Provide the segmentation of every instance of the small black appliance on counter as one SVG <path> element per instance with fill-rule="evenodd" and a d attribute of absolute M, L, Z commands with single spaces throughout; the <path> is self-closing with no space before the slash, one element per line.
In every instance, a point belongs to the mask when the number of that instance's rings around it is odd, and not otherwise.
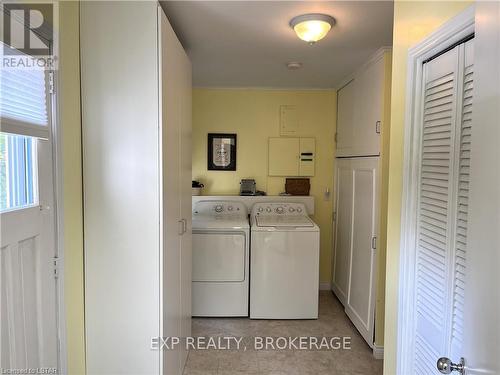
<path fill-rule="evenodd" d="M 254 179 L 242 179 L 240 183 L 240 196 L 262 196 L 267 194 L 265 192 L 256 190 L 256 183 Z"/>

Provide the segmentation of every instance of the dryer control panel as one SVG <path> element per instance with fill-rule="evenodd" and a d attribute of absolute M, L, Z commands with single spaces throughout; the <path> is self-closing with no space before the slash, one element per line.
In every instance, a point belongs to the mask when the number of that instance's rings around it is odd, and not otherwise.
<path fill-rule="evenodd" d="M 245 218 L 248 216 L 248 212 L 247 208 L 244 204 L 240 202 L 228 201 L 200 201 L 195 204 L 193 208 L 193 217 L 200 216 L 224 217 L 229 218 L 236 218 L 238 217 Z"/>
<path fill-rule="evenodd" d="M 282 215 L 291 216 L 289 215 L 298 216 L 308 216 L 307 211 L 305 205 L 302 203 L 256 203 L 252 209 L 252 216 Z"/>

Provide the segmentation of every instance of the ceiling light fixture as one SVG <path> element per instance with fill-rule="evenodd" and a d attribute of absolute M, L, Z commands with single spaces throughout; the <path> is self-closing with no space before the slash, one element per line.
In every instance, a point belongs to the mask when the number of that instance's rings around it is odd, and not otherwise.
<path fill-rule="evenodd" d="M 288 62 L 286 65 L 289 71 L 290 70 L 297 70 L 301 68 L 302 68 L 302 63 L 298 62 Z"/>
<path fill-rule="evenodd" d="M 294 30 L 299 38 L 311 44 L 313 44 L 325 37 L 335 23 L 335 19 L 329 15 L 313 13 L 315 14 L 307 14 L 296 16 L 290 21 L 290 25 Z"/>

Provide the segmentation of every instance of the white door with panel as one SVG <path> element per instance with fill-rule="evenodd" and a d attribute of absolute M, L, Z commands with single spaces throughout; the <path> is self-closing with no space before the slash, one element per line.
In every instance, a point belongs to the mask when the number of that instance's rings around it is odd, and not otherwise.
<path fill-rule="evenodd" d="M 425 62 L 422 68 L 421 114 L 417 122 L 413 138 L 415 150 L 411 160 L 415 184 L 407 189 L 406 213 L 404 217 L 402 236 L 408 275 L 405 293 L 408 297 L 406 304 L 407 323 L 406 340 L 404 344 L 403 371 L 414 374 L 440 374 L 435 361 L 441 357 L 448 357 L 457 362 L 464 353 L 464 314 L 467 308 L 465 292 L 466 286 L 467 260 L 472 252 L 480 249 L 470 249 L 468 242 L 469 222 L 469 190 L 471 179 L 471 148 L 478 144 L 472 137 L 476 124 L 473 120 L 474 76 L 474 38 L 456 46 L 452 49 Z M 449 370 L 449 364 L 440 361 L 439 366 L 445 371 Z"/>
<path fill-rule="evenodd" d="M 0 237 L 0 368 L 4 371 L 35 371 L 41 369 L 60 370 L 60 344 L 58 330 L 58 250 L 56 246 L 56 225 L 55 221 L 51 105 L 52 101 L 49 86 L 50 72 L 35 68 L 30 69 L 13 68 L 1 70 L 0 80 Z M 2 53 L 11 48 L 0 42 Z"/>
<path fill-rule="evenodd" d="M 58 368 L 58 343 L 56 297 L 56 257 L 53 206 L 52 155 L 51 142 L 47 140 L 7 135 L 6 144 L 15 144 L 22 143 L 26 159 L 16 161 L 34 163 L 34 170 L 27 169 L 22 172 L 34 173 L 33 189 L 37 189 L 37 197 L 32 204 L 13 208 L 0 213 L 1 229 L 0 260 L 0 283 L 1 349 L 0 368 L 5 369 L 15 369 Z M 7 150 L 17 151 L 18 145 L 11 148 L 5 144 Z M 28 151 L 27 142 L 31 143 L 32 150 Z"/>
<path fill-rule="evenodd" d="M 336 179 L 337 183 L 336 212 L 336 236 L 333 285 L 333 290 L 344 305 L 346 313 L 369 345 L 373 347 L 375 294 L 376 237 L 378 232 L 378 158 L 337 159 Z"/>
<path fill-rule="evenodd" d="M 163 336 L 184 338 L 191 335 L 191 201 L 191 118 L 191 64 L 167 18 L 161 7 L 158 7 L 159 41 L 161 54 L 159 63 L 161 86 L 160 94 L 161 100 L 162 142 L 163 220 Z M 182 343 L 176 350 L 168 350 L 164 352 L 164 374 L 182 373 L 187 356 L 186 344 Z"/>

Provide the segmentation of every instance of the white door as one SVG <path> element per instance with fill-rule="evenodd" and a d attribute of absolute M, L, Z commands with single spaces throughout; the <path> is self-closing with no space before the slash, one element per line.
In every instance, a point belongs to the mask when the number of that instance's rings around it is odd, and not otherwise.
<path fill-rule="evenodd" d="M 348 258 L 348 280 L 347 299 L 345 305 L 346 313 L 368 344 L 372 347 L 374 340 L 375 277 L 376 253 L 376 236 L 378 231 L 377 200 L 377 180 L 378 158 L 357 158 L 351 160 L 352 195 L 351 222 L 351 248 Z"/>
<path fill-rule="evenodd" d="M 405 295 L 409 296 L 405 314 L 409 317 L 402 329 L 406 331 L 404 346 L 403 371 L 415 374 L 439 374 L 435 361 L 441 357 L 448 357 L 457 361 L 464 352 L 464 314 L 467 308 L 465 297 L 466 275 L 471 267 L 466 263 L 472 251 L 468 243 L 469 211 L 469 195 L 471 148 L 482 147 L 472 136 L 477 125 L 473 120 L 472 106 L 474 95 L 474 39 L 470 39 L 431 59 L 422 65 L 423 72 L 420 120 L 416 122 L 415 149 L 417 153 L 413 154 L 412 167 L 417 165 L 415 186 L 407 186 L 410 192 L 407 202 L 407 213 L 402 238 L 406 238 L 405 252 L 415 257 L 409 258 L 408 271 Z M 408 214 L 413 211 L 409 207 L 415 208 L 415 223 Z"/>
<path fill-rule="evenodd" d="M 336 214 L 334 233 L 335 233 L 335 244 L 332 289 L 343 305 L 345 305 L 347 299 L 349 278 L 349 270 L 352 236 L 352 221 L 353 187 L 351 163 L 351 159 L 336 159 L 336 202 L 335 206 Z"/>
<path fill-rule="evenodd" d="M 191 335 L 191 269 L 192 265 L 191 246 L 191 178 L 191 64 L 162 9 L 158 7 L 160 58 L 162 137 L 163 223 L 163 336 L 185 338 Z M 164 351 L 163 368 L 165 375 L 181 374 L 187 358 L 186 346 L 182 344 L 174 350 Z"/>
<path fill-rule="evenodd" d="M 161 88 L 161 101 L 162 131 L 162 172 L 163 186 L 162 190 L 163 200 L 163 248 L 162 252 L 163 264 L 163 329 L 162 336 L 167 337 L 180 337 L 181 315 L 181 238 L 184 224 L 181 220 L 180 215 L 181 194 L 180 187 L 180 140 L 181 136 L 179 103 L 181 95 L 177 91 L 178 70 L 179 66 L 176 54 L 177 50 L 172 47 L 176 41 L 175 35 L 162 9 L 158 6 L 159 22 L 160 65 Z M 163 351 L 163 371 L 165 375 L 176 375 L 181 373 L 181 347 L 175 349 Z"/>
<path fill-rule="evenodd" d="M 49 92 L 49 72 L 37 69 L 5 69 L 0 70 L 0 122 L 1 126 L 0 139 L 0 316 L 0 368 L 33 371 L 43 368 L 58 369 L 59 355 L 57 300 L 57 282 L 54 263 L 57 255 L 55 240 L 55 225 L 51 130 L 51 96 Z M 1 54 L 11 48 L 0 42 Z"/>
<path fill-rule="evenodd" d="M 180 105 L 181 117 L 180 142 L 180 155 L 181 159 L 180 174 L 180 189 L 181 199 L 180 214 L 181 218 L 184 222 L 183 234 L 181 238 L 181 249 L 180 260 L 181 280 L 180 284 L 181 292 L 181 324 L 180 333 L 183 338 L 191 336 L 191 325 L 192 297 L 191 293 L 192 283 L 192 191 L 191 187 L 192 175 L 192 149 L 191 145 L 192 139 L 192 70 L 190 61 L 179 42 L 180 55 L 182 69 L 179 72 L 179 88 L 181 101 Z M 181 352 L 181 369 L 183 369 L 187 359 L 187 349 Z"/>
<path fill-rule="evenodd" d="M 0 145 L 2 181 L 1 191 L 4 211 L 0 212 L 1 230 L 0 255 L 0 283 L 1 349 L 0 368 L 5 369 L 28 369 L 47 368 L 54 369 L 58 367 L 58 348 L 56 290 L 56 281 L 54 263 L 56 252 L 54 240 L 53 192 L 52 173 L 52 150 L 50 141 L 27 137 L 16 136 L 0 133 Z"/>
<path fill-rule="evenodd" d="M 450 359 L 456 362 L 461 356 L 465 357 L 467 375 L 500 374 L 500 362 L 499 358 L 500 348 L 500 281 L 499 277 L 500 261 L 499 245 L 500 241 L 500 155 L 499 151 L 500 137 L 500 76 L 498 68 L 500 64 L 500 2 L 476 2 L 474 97 L 470 187 L 468 220 L 467 273 L 466 277 L 463 352 Z"/>

